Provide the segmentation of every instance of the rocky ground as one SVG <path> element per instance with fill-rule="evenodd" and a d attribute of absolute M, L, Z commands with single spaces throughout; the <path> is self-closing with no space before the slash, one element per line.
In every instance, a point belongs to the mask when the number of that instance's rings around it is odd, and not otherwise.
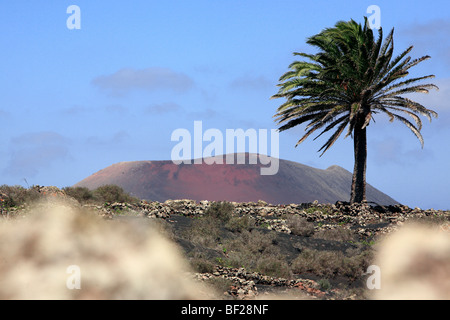
<path fill-rule="evenodd" d="M 219 228 L 217 238 L 211 243 L 200 241 L 190 233 L 207 214 L 214 202 L 185 200 L 169 200 L 163 203 L 147 201 L 128 203 L 115 202 L 111 203 L 80 203 L 76 200 L 65 195 L 64 191 L 54 187 L 35 187 L 44 198 L 51 199 L 57 197 L 64 198 L 67 203 L 93 210 L 106 219 L 120 220 L 143 219 L 154 222 L 159 221 L 165 233 L 181 247 L 189 260 L 198 261 L 200 256 L 203 264 L 208 261 L 209 265 L 190 275 L 199 281 L 214 284 L 226 299 L 254 299 L 275 296 L 279 297 L 325 299 L 359 299 L 366 298 L 365 277 L 358 269 L 340 274 L 342 268 L 334 267 L 334 271 L 320 270 L 303 266 L 298 257 L 310 258 L 312 253 L 338 253 L 343 261 L 347 261 L 354 256 L 370 256 L 376 248 L 377 241 L 409 221 L 419 221 L 426 224 L 433 223 L 446 232 L 450 231 L 450 212 L 441 210 L 412 208 L 403 205 L 383 206 L 367 203 L 351 205 L 343 202 L 332 204 L 307 203 L 303 204 L 274 205 L 261 201 L 254 203 L 231 203 L 233 220 L 236 224 L 225 224 Z M 234 263 L 232 246 L 244 236 L 257 235 L 270 240 L 269 246 L 276 251 L 275 259 L 281 257 L 285 260 L 281 266 L 288 266 L 284 277 L 268 275 L 258 271 L 260 267 L 247 268 Z M 2 215 L 5 219 L 21 215 L 25 216 L 28 209 L 26 205 L 7 209 L 2 209 Z M 325 264 L 327 256 L 314 255 L 314 259 L 322 258 Z M 0 198 L 5 202 L 7 195 L 3 194 Z M 208 229 L 208 225 L 199 226 Z"/>
<path fill-rule="evenodd" d="M 260 201 L 256 203 L 232 203 L 234 210 L 233 214 L 240 217 L 247 216 L 254 221 L 255 229 L 277 234 L 276 239 L 277 245 L 290 264 L 302 251 L 311 250 L 326 252 L 341 252 L 350 255 L 362 247 L 364 251 L 373 252 L 378 239 L 396 230 L 409 221 L 417 221 L 427 224 L 439 224 L 441 229 L 447 232 L 450 231 L 450 212 L 440 210 L 412 208 L 402 205 L 387 206 L 387 207 L 370 204 L 350 204 L 342 202 L 334 204 L 322 204 L 314 203 L 283 205 L 273 205 Z M 206 282 L 216 278 L 228 279 L 231 284 L 223 295 L 229 298 L 246 299 L 263 298 L 272 294 L 293 298 L 336 299 L 360 299 L 366 297 L 365 282 L 366 277 L 362 274 L 359 278 L 336 274 L 330 277 L 307 272 L 292 275 L 288 278 L 272 277 L 256 272 L 250 272 L 242 268 L 234 268 L 216 264 L 212 272 L 195 273 L 196 278 Z M 131 210 L 148 217 L 163 219 L 171 224 L 173 232 L 177 235 L 184 229 L 189 228 L 193 220 L 204 215 L 211 203 L 207 201 L 196 202 L 189 200 L 169 200 L 164 203 L 150 202 L 143 202 L 136 206 L 116 203 L 107 208 L 96 208 L 110 218 L 118 217 L 113 212 Z M 227 256 L 226 253 L 196 245 L 176 235 L 175 239 L 188 254 L 200 250 L 208 251 L 208 256 L 219 261 Z M 290 230 L 299 226 L 290 226 L 289 217 L 302 217 L 300 230 Z M 313 237 L 314 234 L 328 234 L 332 237 Z"/>

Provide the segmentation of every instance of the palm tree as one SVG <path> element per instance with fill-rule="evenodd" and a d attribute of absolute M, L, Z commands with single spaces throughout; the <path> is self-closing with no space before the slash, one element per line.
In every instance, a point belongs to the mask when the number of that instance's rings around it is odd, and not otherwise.
<path fill-rule="evenodd" d="M 426 56 L 413 60 L 407 55 L 412 50 L 411 46 L 394 58 L 393 29 L 383 41 L 383 32 L 380 27 L 376 40 L 366 17 L 364 27 L 353 20 L 346 22 L 340 21 L 332 28 L 327 28 L 320 33 L 307 39 L 307 43 L 319 49 L 317 54 L 294 53 L 294 55 L 309 59 L 305 61 L 296 61 L 289 65 L 290 70 L 280 77 L 279 90 L 272 98 L 285 98 L 286 102 L 279 106 L 275 115 L 276 121 L 280 126 L 278 130 L 283 131 L 304 123 L 308 123 L 303 137 L 298 141 L 297 146 L 319 129 L 322 130 L 316 138 L 333 129 L 334 131 L 325 144 L 321 147 L 322 155 L 329 149 L 347 128 L 345 137 L 352 136 L 354 143 L 354 167 L 350 203 L 366 201 L 367 127 L 378 112 L 387 114 L 391 121 L 398 120 L 405 124 L 419 140 L 423 148 L 423 138 L 420 132 L 422 125 L 419 115 L 427 117 L 431 122 L 431 117 L 437 117 L 437 113 L 412 100 L 401 95 L 409 93 L 428 93 L 431 88 L 439 89 L 433 84 L 417 84 L 417 82 L 435 77 L 431 75 L 406 79 L 409 69 L 430 57 Z M 407 119 L 405 115 L 411 117 L 414 123 Z"/>

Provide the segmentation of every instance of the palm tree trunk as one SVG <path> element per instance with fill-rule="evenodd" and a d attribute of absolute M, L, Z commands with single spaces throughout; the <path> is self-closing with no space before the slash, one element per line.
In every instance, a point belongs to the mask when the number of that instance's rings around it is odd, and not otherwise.
<path fill-rule="evenodd" d="M 361 121 L 357 121 L 361 123 L 356 124 L 354 131 L 354 156 L 355 160 L 354 167 L 351 190 L 351 194 L 350 203 L 358 203 L 362 202 L 366 200 L 366 175 L 367 153 L 367 147 L 366 128 L 362 129 Z"/>

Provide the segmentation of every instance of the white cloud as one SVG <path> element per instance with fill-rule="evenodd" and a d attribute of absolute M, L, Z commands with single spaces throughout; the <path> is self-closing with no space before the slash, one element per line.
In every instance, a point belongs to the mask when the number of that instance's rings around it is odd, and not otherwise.
<path fill-rule="evenodd" d="M 403 29 L 402 32 L 411 36 L 425 38 L 435 37 L 446 36 L 450 35 L 450 21 L 443 19 L 434 19 L 436 20 L 431 20 L 425 23 L 416 23 L 412 24 L 406 28 Z"/>
<path fill-rule="evenodd" d="M 201 111 L 197 111 L 188 113 L 188 116 L 197 120 L 205 120 L 214 118 L 219 116 L 219 113 L 216 111 L 210 108 L 208 108 L 206 109 Z"/>
<path fill-rule="evenodd" d="M 97 136 L 91 136 L 89 137 L 85 140 L 86 144 L 92 145 L 98 147 L 102 146 L 105 147 L 109 147 L 113 148 L 113 147 L 126 142 L 129 140 L 130 136 L 127 132 L 122 130 L 115 133 L 111 136 L 106 138 L 101 138 Z"/>
<path fill-rule="evenodd" d="M 105 91 L 112 95 L 123 95 L 134 90 L 141 90 L 149 92 L 152 92 L 160 90 L 167 90 L 178 93 L 185 92 L 193 88 L 195 81 L 185 74 L 177 72 L 167 68 L 152 67 L 144 69 L 124 68 L 110 75 L 99 76 L 92 80 L 92 84 L 100 89 Z"/>
<path fill-rule="evenodd" d="M 105 111 L 108 113 L 114 113 L 122 115 L 126 115 L 124 114 L 128 113 L 128 109 L 125 107 L 121 105 L 117 105 L 116 104 L 112 105 L 109 105 L 105 106 Z"/>
<path fill-rule="evenodd" d="M 0 116 L 1 118 L 5 118 L 10 116 L 10 113 L 9 112 L 2 109 L 0 109 Z"/>
<path fill-rule="evenodd" d="M 167 102 L 165 103 L 155 104 L 149 105 L 145 110 L 146 113 L 155 114 L 163 114 L 182 111 L 182 107 L 176 103 L 172 102 Z"/>
<path fill-rule="evenodd" d="M 400 36 L 401 38 L 405 38 L 409 43 L 414 45 L 416 52 L 429 55 L 433 57 L 432 62 L 437 62 L 442 65 L 450 67 L 450 43 L 448 40 L 450 36 L 450 21 L 442 19 L 435 19 L 437 20 L 432 20 L 425 23 L 415 23 L 399 30 Z"/>
<path fill-rule="evenodd" d="M 249 90 L 263 91 L 271 88 L 275 88 L 276 83 L 273 83 L 263 76 L 246 75 L 237 78 L 233 80 L 230 84 L 231 89 L 242 90 L 246 91 Z"/>
<path fill-rule="evenodd" d="M 400 166 L 421 163 L 432 159 L 435 157 L 431 149 L 421 149 L 419 143 L 417 143 L 417 148 L 409 148 L 405 141 L 392 137 L 386 137 L 386 139 L 370 141 L 369 144 L 369 156 L 375 161 L 377 165 L 386 165 L 395 164 Z"/>
<path fill-rule="evenodd" d="M 61 109 L 61 113 L 64 115 L 72 116 L 81 115 L 86 113 L 89 112 L 89 109 L 84 106 L 78 105 L 73 105 L 73 106 Z"/>
<path fill-rule="evenodd" d="M 50 167 L 53 162 L 70 157 L 68 145 L 70 142 L 68 139 L 57 133 L 48 131 L 38 132 L 28 133 L 15 137 L 11 138 L 10 145 L 10 157 L 8 165 L 4 170 L 4 173 L 11 176 L 24 177 L 33 177 L 37 175 L 41 169 Z"/>
<path fill-rule="evenodd" d="M 429 81 L 429 82 L 433 83 L 439 87 L 439 90 L 431 90 L 429 94 L 412 94 L 407 97 L 410 98 L 420 103 L 429 109 L 433 110 L 438 113 L 438 118 L 436 119 L 433 118 L 431 125 L 440 129 L 444 129 L 448 130 L 450 123 L 450 78 L 446 78 L 444 79 L 437 79 Z"/>

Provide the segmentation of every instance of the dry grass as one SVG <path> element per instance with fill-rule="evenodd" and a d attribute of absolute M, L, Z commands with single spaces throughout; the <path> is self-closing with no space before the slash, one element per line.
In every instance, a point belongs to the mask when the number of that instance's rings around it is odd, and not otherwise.
<path fill-rule="evenodd" d="M 106 202 L 111 203 L 117 202 L 126 203 L 137 203 L 141 200 L 132 196 L 126 192 L 120 187 L 116 185 L 103 185 L 94 190 L 91 190 L 85 187 L 67 187 L 62 190 L 67 194 L 67 195 L 76 199 L 82 204 L 87 203 L 98 203 L 102 204 Z"/>
<path fill-rule="evenodd" d="M 347 277 L 354 280 L 360 278 L 370 264 L 373 258 L 373 252 L 366 250 L 360 251 L 356 250 L 353 252 L 345 254 L 339 251 L 328 251 L 305 249 L 300 254 L 293 262 L 291 267 L 294 272 L 299 274 L 304 273 L 312 273 L 320 277 L 331 279 L 338 275 Z"/>
<path fill-rule="evenodd" d="M 288 228 L 292 231 L 290 232 L 295 235 L 309 237 L 313 235 L 315 231 L 314 229 L 314 225 L 312 222 L 308 222 L 306 218 L 295 215 L 291 215 L 293 216 L 289 216 L 286 220 Z"/>
<path fill-rule="evenodd" d="M 14 186 L 2 185 L 0 188 L 0 198 L 3 199 L 2 205 L 6 208 L 18 207 L 25 204 L 31 203 L 39 199 L 41 195 L 35 188 L 25 188 L 21 186 Z"/>
<path fill-rule="evenodd" d="M 227 255 L 227 259 L 224 259 L 229 266 L 234 267 L 243 267 L 250 271 L 254 271 L 271 276 L 286 278 L 291 278 L 292 274 L 286 259 L 281 253 L 279 247 L 276 245 L 274 232 L 267 233 L 256 230 L 242 232 L 236 237 L 225 242 L 224 245 Z"/>
<path fill-rule="evenodd" d="M 196 245 L 201 245 L 199 246 L 215 249 L 219 248 L 221 230 L 218 221 L 213 218 L 209 216 L 194 218 L 191 226 L 182 233 L 181 237 L 191 242 Z"/>

